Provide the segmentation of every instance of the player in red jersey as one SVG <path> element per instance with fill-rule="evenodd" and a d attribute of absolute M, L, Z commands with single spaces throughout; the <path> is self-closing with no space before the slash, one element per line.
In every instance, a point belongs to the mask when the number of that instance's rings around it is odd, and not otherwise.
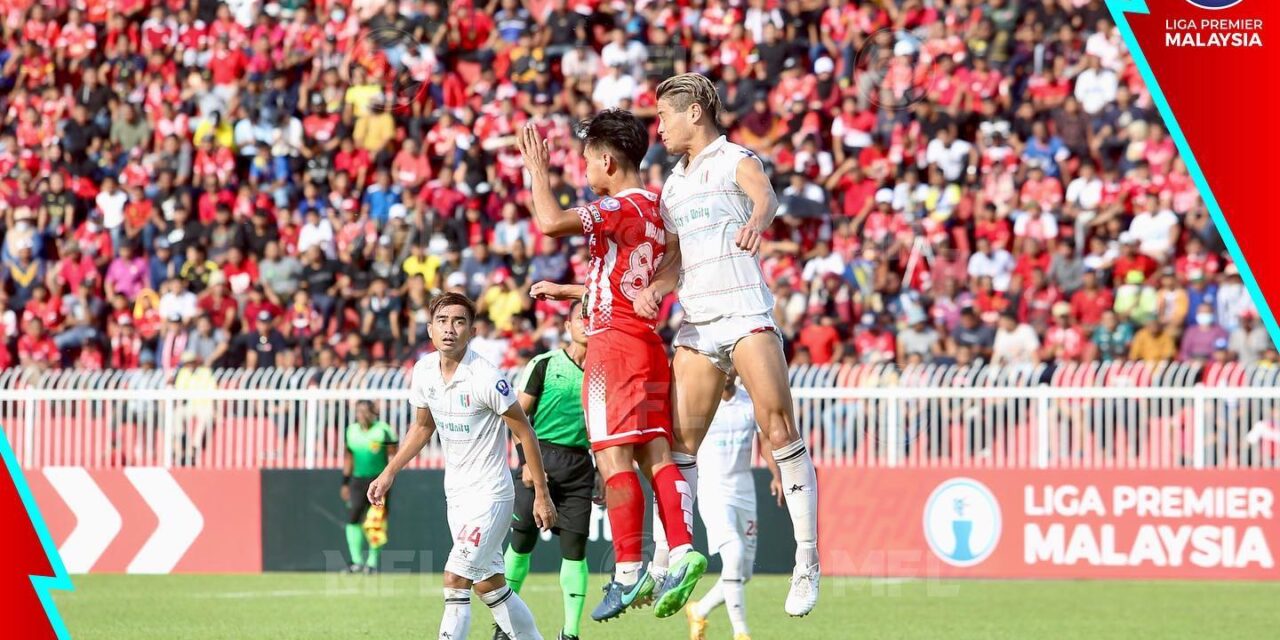
<path fill-rule="evenodd" d="M 634 297 L 649 284 L 665 252 L 668 239 L 659 213 L 658 196 L 645 190 L 638 168 L 648 149 L 648 132 L 640 120 L 628 112 L 607 109 L 581 125 L 589 187 L 602 198 L 588 205 L 567 210 L 561 208 L 551 190 L 548 176 L 549 149 L 534 128 L 523 128 L 518 142 L 532 181 L 533 216 L 541 232 L 554 238 L 578 233 L 586 234 L 592 258 L 586 285 L 537 285 L 534 293 L 554 297 L 583 297 L 588 315 L 587 330 L 589 347 L 584 367 L 583 401 L 589 436 L 606 489 L 606 505 L 612 529 L 616 559 L 615 578 L 606 588 L 605 599 L 591 615 L 598 621 L 616 617 L 637 600 L 656 595 L 655 614 L 664 618 L 680 611 L 706 567 L 706 557 L 692 549 L 692 493 L 671 458 L 672 418 L 670 395 L 671 374 L 664 345 L 655 330 L 655 320 L 638 317 L 634 310 Z M 671 545 L 671 571 L 660 585 L 642 570 L 642 528 L 646 505 L 634 463 L 649 477 Z"/>

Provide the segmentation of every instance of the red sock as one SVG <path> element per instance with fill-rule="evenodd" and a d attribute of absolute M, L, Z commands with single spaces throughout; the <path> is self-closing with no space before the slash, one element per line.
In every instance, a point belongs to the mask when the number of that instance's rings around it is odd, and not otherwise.
<path fill-rule="evenodd" d="M 674 549 L 680 546 L 692 544 L 693 512 L 692 514 L 693 500 L 689 486 L 676 466 L 672 464 L 664 467 L 654 475 L 653 486 L 660 515 L 670 548 Z"/>
<path fill-rule="evenodd" d="M 633 470 L 612 475 L 606 482 L 606 507 L 612 531 L 616 562 L 642 562 L 642 538 L 645 502 L 638 476 Z"/>

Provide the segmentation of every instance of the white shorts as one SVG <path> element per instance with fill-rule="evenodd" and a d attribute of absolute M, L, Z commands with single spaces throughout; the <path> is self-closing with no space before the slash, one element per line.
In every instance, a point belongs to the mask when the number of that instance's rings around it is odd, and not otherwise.
<path fill-rule="evenodd" d="M 698 504 L 699 512 L 707 531 L 708 541 L 708 550 L 713 554 L 718 554 L 720 549 L 730 542 L 737 541 L 742 544 L 744 560 L 747 567 L 753 566 L 756 552 L 758 538 L 757 527 L 757 514 L 754 505 L 748 507 L 724 504 L 721 500 L 707 499 L 706 493 L 700 492 Z"/>
<path fill-rule="evenodd" d="M 675 336 L 672 346 L 690 348 L 708 357 L 717 368 L 727 373 L 733 367 L 732 354 L 739 341 L 753 334 L 769 331 L 781 340 L 772 312 L 743 316 L 727 316 L 705 323 L 697 324 L 689 322 L 682 323 Z"/>
<path fill-rule="evenodd" d="M 445 571 L 477 583 L 505 571 L 503 554 L 505 538 L 512 522 L 513 498 L 503 500 L 481 499 L 464 500 L 457 499 L 449 501 L 447 518 L 453 544 L 445 567 Z"/>

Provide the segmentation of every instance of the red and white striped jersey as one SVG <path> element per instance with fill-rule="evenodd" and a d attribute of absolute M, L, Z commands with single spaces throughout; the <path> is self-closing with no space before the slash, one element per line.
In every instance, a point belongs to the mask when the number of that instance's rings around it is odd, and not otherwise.
<path fill-rule="evenodd" d="M 591 257 L 586 283 L 587 334 L 592 335 L 612 328 L 641 336 L 655 331 L 655 322 L 635 315 L 633 304 L 636 295 L 648 286 L 665 253 L 666 233 L 659 212 L 659 196 L 641 189 L 630 189 L 575 209 L 580 217 Z"/>

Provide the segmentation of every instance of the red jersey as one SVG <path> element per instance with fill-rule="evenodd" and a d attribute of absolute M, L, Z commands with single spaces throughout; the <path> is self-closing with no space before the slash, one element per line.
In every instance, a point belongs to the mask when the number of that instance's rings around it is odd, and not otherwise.
<path fill-rule="evenodd" d="M 590 261 L 586 283 L 587 288 L 586 307 L 588 312 L 587 333 L 591 335 L 610 329 L 617 329 L 635 335 L 643 335 L 655 331 L 655 321 L 641 318 L 635 314 L 632 303 L 638 293 L 648 286 L 665 252 L 666 234 L 659 210 L 659 196 L 640 189 L 629 189 L 613 197 L 606 197 L 577 209 L 588 243 Z"/>

